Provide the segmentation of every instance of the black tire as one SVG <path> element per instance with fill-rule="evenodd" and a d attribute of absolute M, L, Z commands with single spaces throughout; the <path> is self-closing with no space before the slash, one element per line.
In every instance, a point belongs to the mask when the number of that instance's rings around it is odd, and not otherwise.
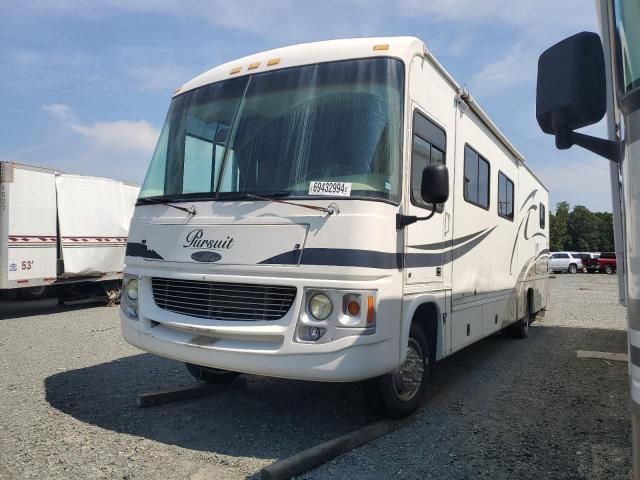
<path fill-rule="evenodd" d="M 575 264 L 570 264 L 568 268 L 568 273 L 571 274 L 576 274 L 577 272 L 577 265 Z"/>
<path fill-rule="evenodd" d="M 34 300 L 41 299 L 47 297 L 49 291 L 47 286 L 39 286 L 37 287 L 31 287 L 19 289 L 18 292 L 21 299 L 26 300 Z"/>
<path fill-rule="evenodd" d="M 606 266 L 605 264 L 605 268 L 604 270 L 606 274 L 612 274 L 613 272 L 613 267 L 611 265 L 607 264 Z"/>
<path fill-rule="evenodd" d="M 213 384 L 230 383 L 234 381 L 242 373 L 238 372 L 230 371 L 212 368 L 189 363 L 185 363 L 186 368 L 191 375 L 198 380 Z"/>
<path fill-rule="evenodd" d="M 519 320 L 513 324 L 507 327 L 507 332 L 510 337 L 518 339 L 523 339 L 528 337 L 529 327 L 532 321 L 532 317 L 530 303 L 531 302 L 527 302 L 525 317 Z"/>
<path fill-rule="evenodd" d="M 382 415 L 396 419 L 407 417 L 419 408 L 424 399 L 427 390 L 427 386 L 431 373 L 431 360 L 427 338 L 422 329 L 416 324 L 412 324 L 410 329 L 407 358 L 401 366 L 394 371 L 372 379 L 366 382 L 366 392 L 367 398 L 373 410 Z M 412 374 L 419 383 L 406 378 Z M 403 368 L 407 375 L 402 375 Z M 422 371 L 414 371 L 419 367 Z"/>

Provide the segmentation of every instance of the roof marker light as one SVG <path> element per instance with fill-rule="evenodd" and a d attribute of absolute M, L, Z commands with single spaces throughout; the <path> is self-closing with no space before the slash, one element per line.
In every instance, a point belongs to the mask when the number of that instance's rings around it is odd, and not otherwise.
<path fill-rule="evenodd" d="M 374 45 L 373 50 L 376 51 L 384 51 L 389 50 L 390 47 L 389 44 L 377 44 L 379 45 Z"/>
<path fill-rule="evenodd" d="M 241 71 L 241 67 L 235 67 L 230 71 L 230 75 L 236 74 L 240 72 Z"/>
<path fill-rule="evenodd" d="M 260 62 L 253 62 L 255 63 L 251 63 L 248 67 L 248 71 L 249 70 L 257 69 L 260 65 Z"/>
<path fill-rule="evenodd" d="M 269 59 L 267 63 L 267 66 L 272 66 L 277 65 L 280 63 L 281 59 L 279 58 L 271 58 L 273 59 Z"/>

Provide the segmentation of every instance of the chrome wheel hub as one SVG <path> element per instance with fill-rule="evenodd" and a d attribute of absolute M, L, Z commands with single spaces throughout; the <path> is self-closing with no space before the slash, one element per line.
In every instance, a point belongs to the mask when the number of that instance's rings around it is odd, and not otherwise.
<path fill-rule="evenodd" d="M 396 394 L 401 400 L 408 401 L 416 395 L 421 385 L 425 367 L 425 363 L 422 351 L 419 344 L 414 339 L 410 338 L 408 346 L 407 356 L 403 364 L 394 371 L 393 376 L 393 383 Z"/>

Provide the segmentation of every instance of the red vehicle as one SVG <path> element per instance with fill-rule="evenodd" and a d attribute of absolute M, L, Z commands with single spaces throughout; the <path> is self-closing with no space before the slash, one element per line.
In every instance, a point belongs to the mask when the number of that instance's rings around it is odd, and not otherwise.
<path fill-rule="evenodd" d="M 599 254 L 593 253 L 584 252 L 579 254 L 582 261 L 584 271 L 589 273 L 593 273 L 599 270 L 599 266 L 598 261 Z"/>
<path fill-rule="evenodd" d="M 617 269 L 616 255 L 615 252 L 603 252 L 598 259 L 598 267 L 599 271 L 604 272 L 608 274 L 614 273 Z"/>

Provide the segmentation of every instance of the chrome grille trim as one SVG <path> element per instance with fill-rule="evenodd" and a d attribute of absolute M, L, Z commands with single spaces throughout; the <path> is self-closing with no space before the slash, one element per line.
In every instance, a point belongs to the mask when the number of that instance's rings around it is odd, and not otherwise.
<path fill-rule="evenodd" d="M 215 320 L 246 321 L 271 321 L 280 319 L 285 316 L 290 309 L 295 299 L 297 291 L 296 287 L 198 281 L 161 278 L 155 277 L 151 279 L 154 301 L 159 308 L 184 315 Z"/>

